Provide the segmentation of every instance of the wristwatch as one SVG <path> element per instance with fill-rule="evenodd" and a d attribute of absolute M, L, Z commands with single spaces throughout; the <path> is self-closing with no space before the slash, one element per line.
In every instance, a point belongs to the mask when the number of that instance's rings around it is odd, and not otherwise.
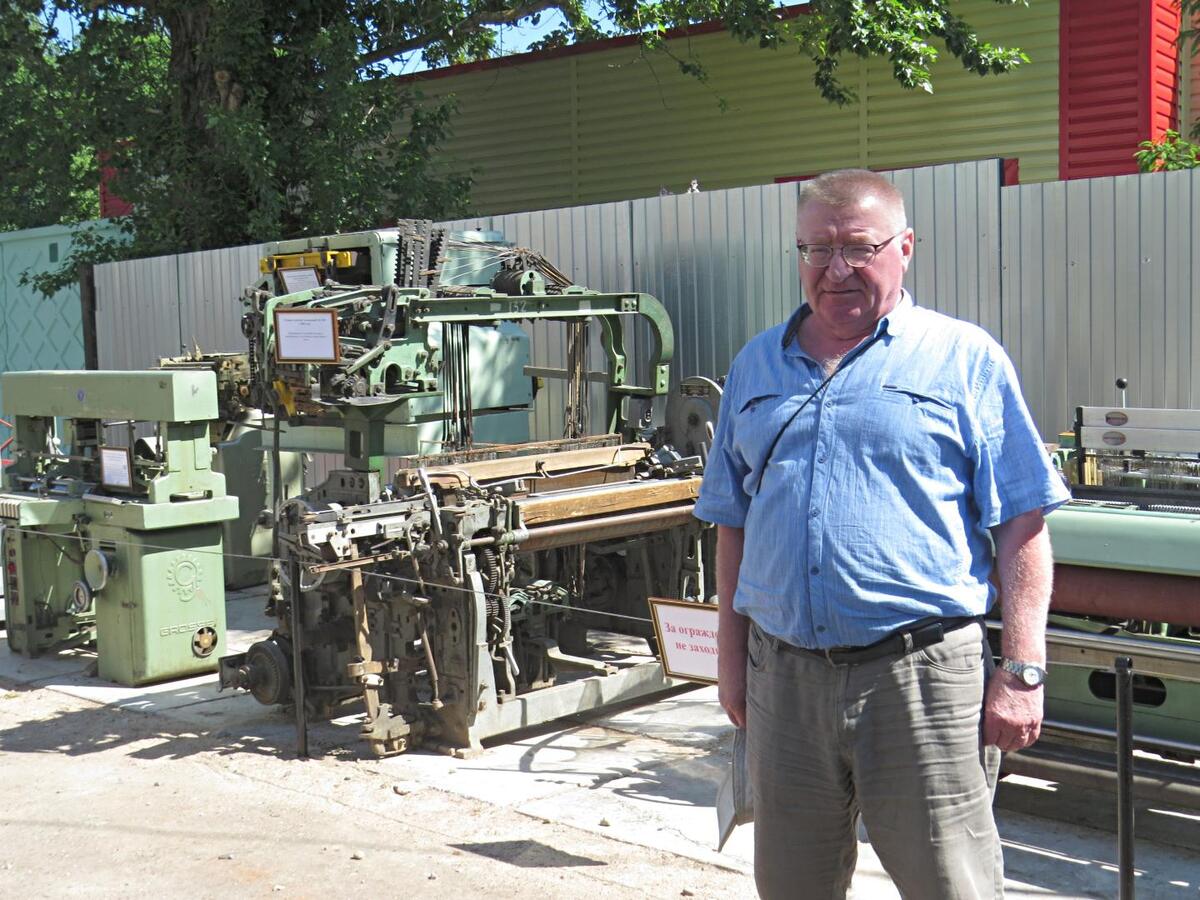
<path fill-rule="evenodd" d="M 1037 664 L 1003 658 L 1000 664 L 1001 668 L 1018 676 L 1025 685 L 1032 688 L 1042 685 L 1045 681 L 1047 676 L 1046 670 Z"/>

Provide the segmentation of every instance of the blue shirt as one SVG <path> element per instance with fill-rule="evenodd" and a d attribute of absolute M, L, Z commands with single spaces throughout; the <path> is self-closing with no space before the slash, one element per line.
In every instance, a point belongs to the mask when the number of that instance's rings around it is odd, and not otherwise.
<path fill-rule="evenodd" d="M 803 306 L 789 321 L 756 336 L 740 351 L 731 368 L 695 514 L 701 520 L 744 529 L 744 550 L 733 607 L 769 633 L 799 647 L 865 646 L 908 624 L 930 616 L 982 615 L 990 606 L 995 592 L 988 580 L 994 557 L 988 528 L 1031 510 L 1051 511 L 1070 497 L 1044 448 L 1024 402 L 1013 365 L 997 342 L 976 326 L 915 306 L 906 293 L 894 310 L 877 324 L 876 339 L 851 351 L 825 390 L 783 427 L 826 376 L 819 363 L 800 350 L 795 334 L 809 307 Z M 778 443 L 764 468 L 769 449 L 778 434 Z"/>

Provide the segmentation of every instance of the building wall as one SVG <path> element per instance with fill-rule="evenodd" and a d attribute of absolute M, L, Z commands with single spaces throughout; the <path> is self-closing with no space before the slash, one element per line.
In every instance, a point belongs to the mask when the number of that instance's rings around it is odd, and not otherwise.
<path fill-rule="evenodd" d="M 668 53 L 648 54 L 635 45 L 556 55 L 515 57 L 496 63 L 423 73 L 410 79 L 431 99 L 454 95 L 459 106 L 446 152 L 449 164 L 476 171 L 473 205 L 481 215 L 685 192 L 692 178 L 705 190 L 760 184 L 848 165 L 890 169 L 995 157 L 1019 157 L 1022 181 L 1052 180 L 1058 174 L 1058 1 L 1034 0 L 1028 7 L 1002 5 L 986 0 L 964 0 L 955 7 L 992 43 L 1020 46 L 1032 60 L 1015 73 L 983 78 L 964 71 L 955 59 L 943 59 L 934 69 L 934 92 L 906 91 L 896 85 L 886 62 L 845 59 L 841 72 L 861 102 L 841 109 L 822 101 L 812 83 L 812 66 L 794 50 L 764 51 L 717 31 L 669 41 L 669 53 L 679 58 L 692 54 L 709 70 L 706 84 L 681 74 Z"/>
<path fill-rule="evenodd" d="M 1193 127 L 1200 123 L 1200 45 L 1196 45 L 1197 52 L 1192 52 L 1193 44 L 1188 44 L 1180 53 L 1180 108 L 1179 115 L 1180 131 L 1185 137 L 1189 135 Z M 1200 14 L 1193 21 L 1191 27 L 1200 32 Z"/>

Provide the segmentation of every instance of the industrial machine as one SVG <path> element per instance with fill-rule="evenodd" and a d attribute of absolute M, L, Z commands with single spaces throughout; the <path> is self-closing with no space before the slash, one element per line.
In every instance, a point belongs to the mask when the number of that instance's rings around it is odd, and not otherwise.
<path fill-rule="evenodd" d="M 291 430 L 304 429 L 292 443 L 307 450 L 342 453 L 349 468 L 378 471 L 385 457 L 424 454 L 481 443 L 510 444 L 527 440 L 534 383 L 525 370 L 529 362 L 529 339 L 505 309 L 529 304 L 498 295 L 491 302 L 475 295 L 499 269 L 506 245 L 484 242 L 478 232 L 453 240 L 427 221 L 403 221 L 393 229 L 269 244 L 260 281 L 246 290 L 243 332 L 247 336 L 252 405 L 271 412 Z M 441 304 L 438 317 L 431 317 L 425 302 L 461 292 L 464 304 L 453 311 Z"/>
<path fill-rule="evenodd" d="M 1116 715 L 1114 656 L 1130 655 L 1134 662 L 1134 731 L 1139 745 L 1177 759 L 1200 760 L 1200 410 L 1080 407 L 1073 432 L 1064 436 L 1058 458 L 1071 483 L 1073 500 L 1047 517 L 1055 561 L 1055 580 L 1048 634 L 1050 673 L 1046 685 L 1046 736 L 1070 741 L 1082 734 L 1103 738 L 1113 735 Z"/>
<path fill-rule="evenodd" d="M 364 262 L 362 234 L 277 246 L 264 261 L 264 280 L 246 292 L 253 397 L 265 407 L 282 410 L 289 426 L 338 429 L 346 467 L 281 508 L 278 526 L 283 570 L 268 610 L 279 623 L 270 638 L 221 661 L 221 685 L 249 689 L 263 704 L 294 703 L 300 713 L 327 715 L 348 700 L 362 700 L 364 738 L 379 755 L 423 745 L 466 754 L 488 737 L 671 686 L 653 656 L 646 598 L 653 595 L 702 601 L 713 594 L 706 529 L 690 515 L 700 482 L 701 457 L 675 451 L 651 423 L 667 392 L 673 335 L 664 308 L 647 294 L 601 294 L 575 285 L 533 252 L 477 240 L 455 242 L 423 222 L 402 222 Z M 536 443 L 508 439 L 526 429 L 534 375 L 567 379 L 566 431 L 560 440 Z M 565 329 L 569 361 L 565 370 L 531 369 L 520 321 L 560 321 Z M 714 418 L 720 387 L 698 380 L 667 415 L 701 443 Z M 646 387 L 634 384 L 622 337 L 628 320 L 641 320 L 650 336 Z M 587 371 L 587 321 L 599 322 L 607 372 Z M 603 434 L 587 434 L 590 384 L 604 388 Z"/>
<path fill-rule="evenodd" d="M 274 519 L 273 506 L 276 497 L 285 500 L 299 495 L 303 489 L 305 472 L 302 452 L 272 447 L 272 417 L 248 405 L 250 381 L 247 353 L 206 353 L 197 348 L 186 355 L 159 359 L 157 368 L 172 371 L 212 371 L 216 377 L 219 418 L 210 423 L 209 431 L 215 452 L 212 468 L 225 476 L 227 493 L 238 498 L 238 516 L 223 523 L 225 587 L 237 589 L 265 583 L 269 578 L 273 551 Z M 278 490 L 274 486 L 277 477 L 280 483 Z"/>
<path fill-rule="evenodd" d="M 4 373 L 2 384 L 7 411 L 16 426 L 12 465 L 4 471 L 4 493 L 0 495 L 8 642 L 13 651 L 33 656 L 51 649 L 97 641 L 99 676 L 128 685 L 136 685 L 215 670 L 225 634 L 221 523 L 237 516 L 237 498 L 226 496 L 224 476 L 214 472 L 207 424 L 218 416 L 215 378 L 212 372 L 52 372 Z"/>

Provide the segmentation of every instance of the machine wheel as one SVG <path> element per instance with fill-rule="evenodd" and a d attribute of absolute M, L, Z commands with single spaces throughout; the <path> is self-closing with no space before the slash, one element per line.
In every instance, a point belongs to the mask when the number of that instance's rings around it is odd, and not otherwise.
<path fill-rule="evenodd" d="M 253 644 L 247 652 L 244 666 L 247 687 L 256 700 L 265 705 L 285 704 L 291 700 L 292 689 L 291 678 L 291 664 L 287 654 L 275 640 L 270 639 Z"/>

